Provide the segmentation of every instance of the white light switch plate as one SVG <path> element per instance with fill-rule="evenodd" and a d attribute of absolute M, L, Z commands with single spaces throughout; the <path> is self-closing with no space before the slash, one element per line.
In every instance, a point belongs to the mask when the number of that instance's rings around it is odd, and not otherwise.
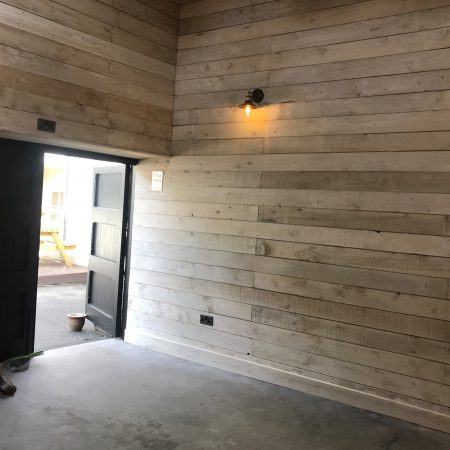
<path fill-rule="evenodd" d="M 162 191 L 163 189 L 163 171 L 152 171 L 152 191 Z"/>

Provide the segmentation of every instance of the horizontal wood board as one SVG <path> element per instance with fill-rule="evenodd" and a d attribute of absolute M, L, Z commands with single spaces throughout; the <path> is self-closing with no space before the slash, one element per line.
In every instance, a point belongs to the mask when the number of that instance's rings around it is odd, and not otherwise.
<path fill-rule="evenodd" d="M 175 68 L 177 55 L 177 37 L 179 6 L 172 0 L 125 1 L 117 0 L 106 2 L 95 0 L 72 1 L 62 0 L 51 2 L 44 0 L 0 0 L 0 135 L 110 153 L 143 157 L 153 154 L 169 154 L 172 131 Z M 56 121 L 56 133 L 37 131 L 37 119 L 42 118 Z"/>

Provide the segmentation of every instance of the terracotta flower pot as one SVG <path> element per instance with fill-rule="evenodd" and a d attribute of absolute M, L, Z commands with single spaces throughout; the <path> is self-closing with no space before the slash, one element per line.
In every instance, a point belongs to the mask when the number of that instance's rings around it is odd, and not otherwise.
<path fill-rule="evenodd" d="M 85 323 L 85 318 L 86 320 L 87 315 L 83 313 L 71 313 L 67 315 L 68 320 L 68 324 L 71 331 L 76 332 L 81 332 Z"/>

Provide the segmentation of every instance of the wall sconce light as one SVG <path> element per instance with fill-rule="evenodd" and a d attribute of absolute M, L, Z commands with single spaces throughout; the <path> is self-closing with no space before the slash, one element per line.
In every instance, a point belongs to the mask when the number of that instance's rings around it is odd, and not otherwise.
<path fill-rule="evenodd" d="M 259 103 L 264 99 L 264 92 L 260 89 L 256 89 L 249 91 L 243 104 L 240 105 L 240 109 L 241 108 L 245 109 L 246 116 L 250 116 L 251 110 L 257 108 Z"/>

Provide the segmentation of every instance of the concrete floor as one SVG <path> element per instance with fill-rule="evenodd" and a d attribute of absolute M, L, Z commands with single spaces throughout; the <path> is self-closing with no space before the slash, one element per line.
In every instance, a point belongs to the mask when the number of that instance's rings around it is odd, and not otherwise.
<path fill-rule="evenodd" d="M 106 340 L 50 351 L 33 361 L 28 371 L 11 375 L 19 390 L 13 398 L 0 398 L 0 450 L 146 449 L 163 450 L 227 449 L 254 450 L 441 450 L 450 448 L 450 435 L 290 390 L 150 351 L 116 340 Z"/>
<path fill-rule="evenodd" d="M 74 284 L 71 285 L 39 286 L 37 292 L 37 305 L 35 339 L 35 350 L 46 350 L 95 341 L 107 338 L 103 333 L 95 330 L 94 326 L 90 321 L 86 320 L 85 325 L 82 332 L 73 332 L 69 330 L 66 315 L 73 312 L 85 312 L 86 284 Z"/>

